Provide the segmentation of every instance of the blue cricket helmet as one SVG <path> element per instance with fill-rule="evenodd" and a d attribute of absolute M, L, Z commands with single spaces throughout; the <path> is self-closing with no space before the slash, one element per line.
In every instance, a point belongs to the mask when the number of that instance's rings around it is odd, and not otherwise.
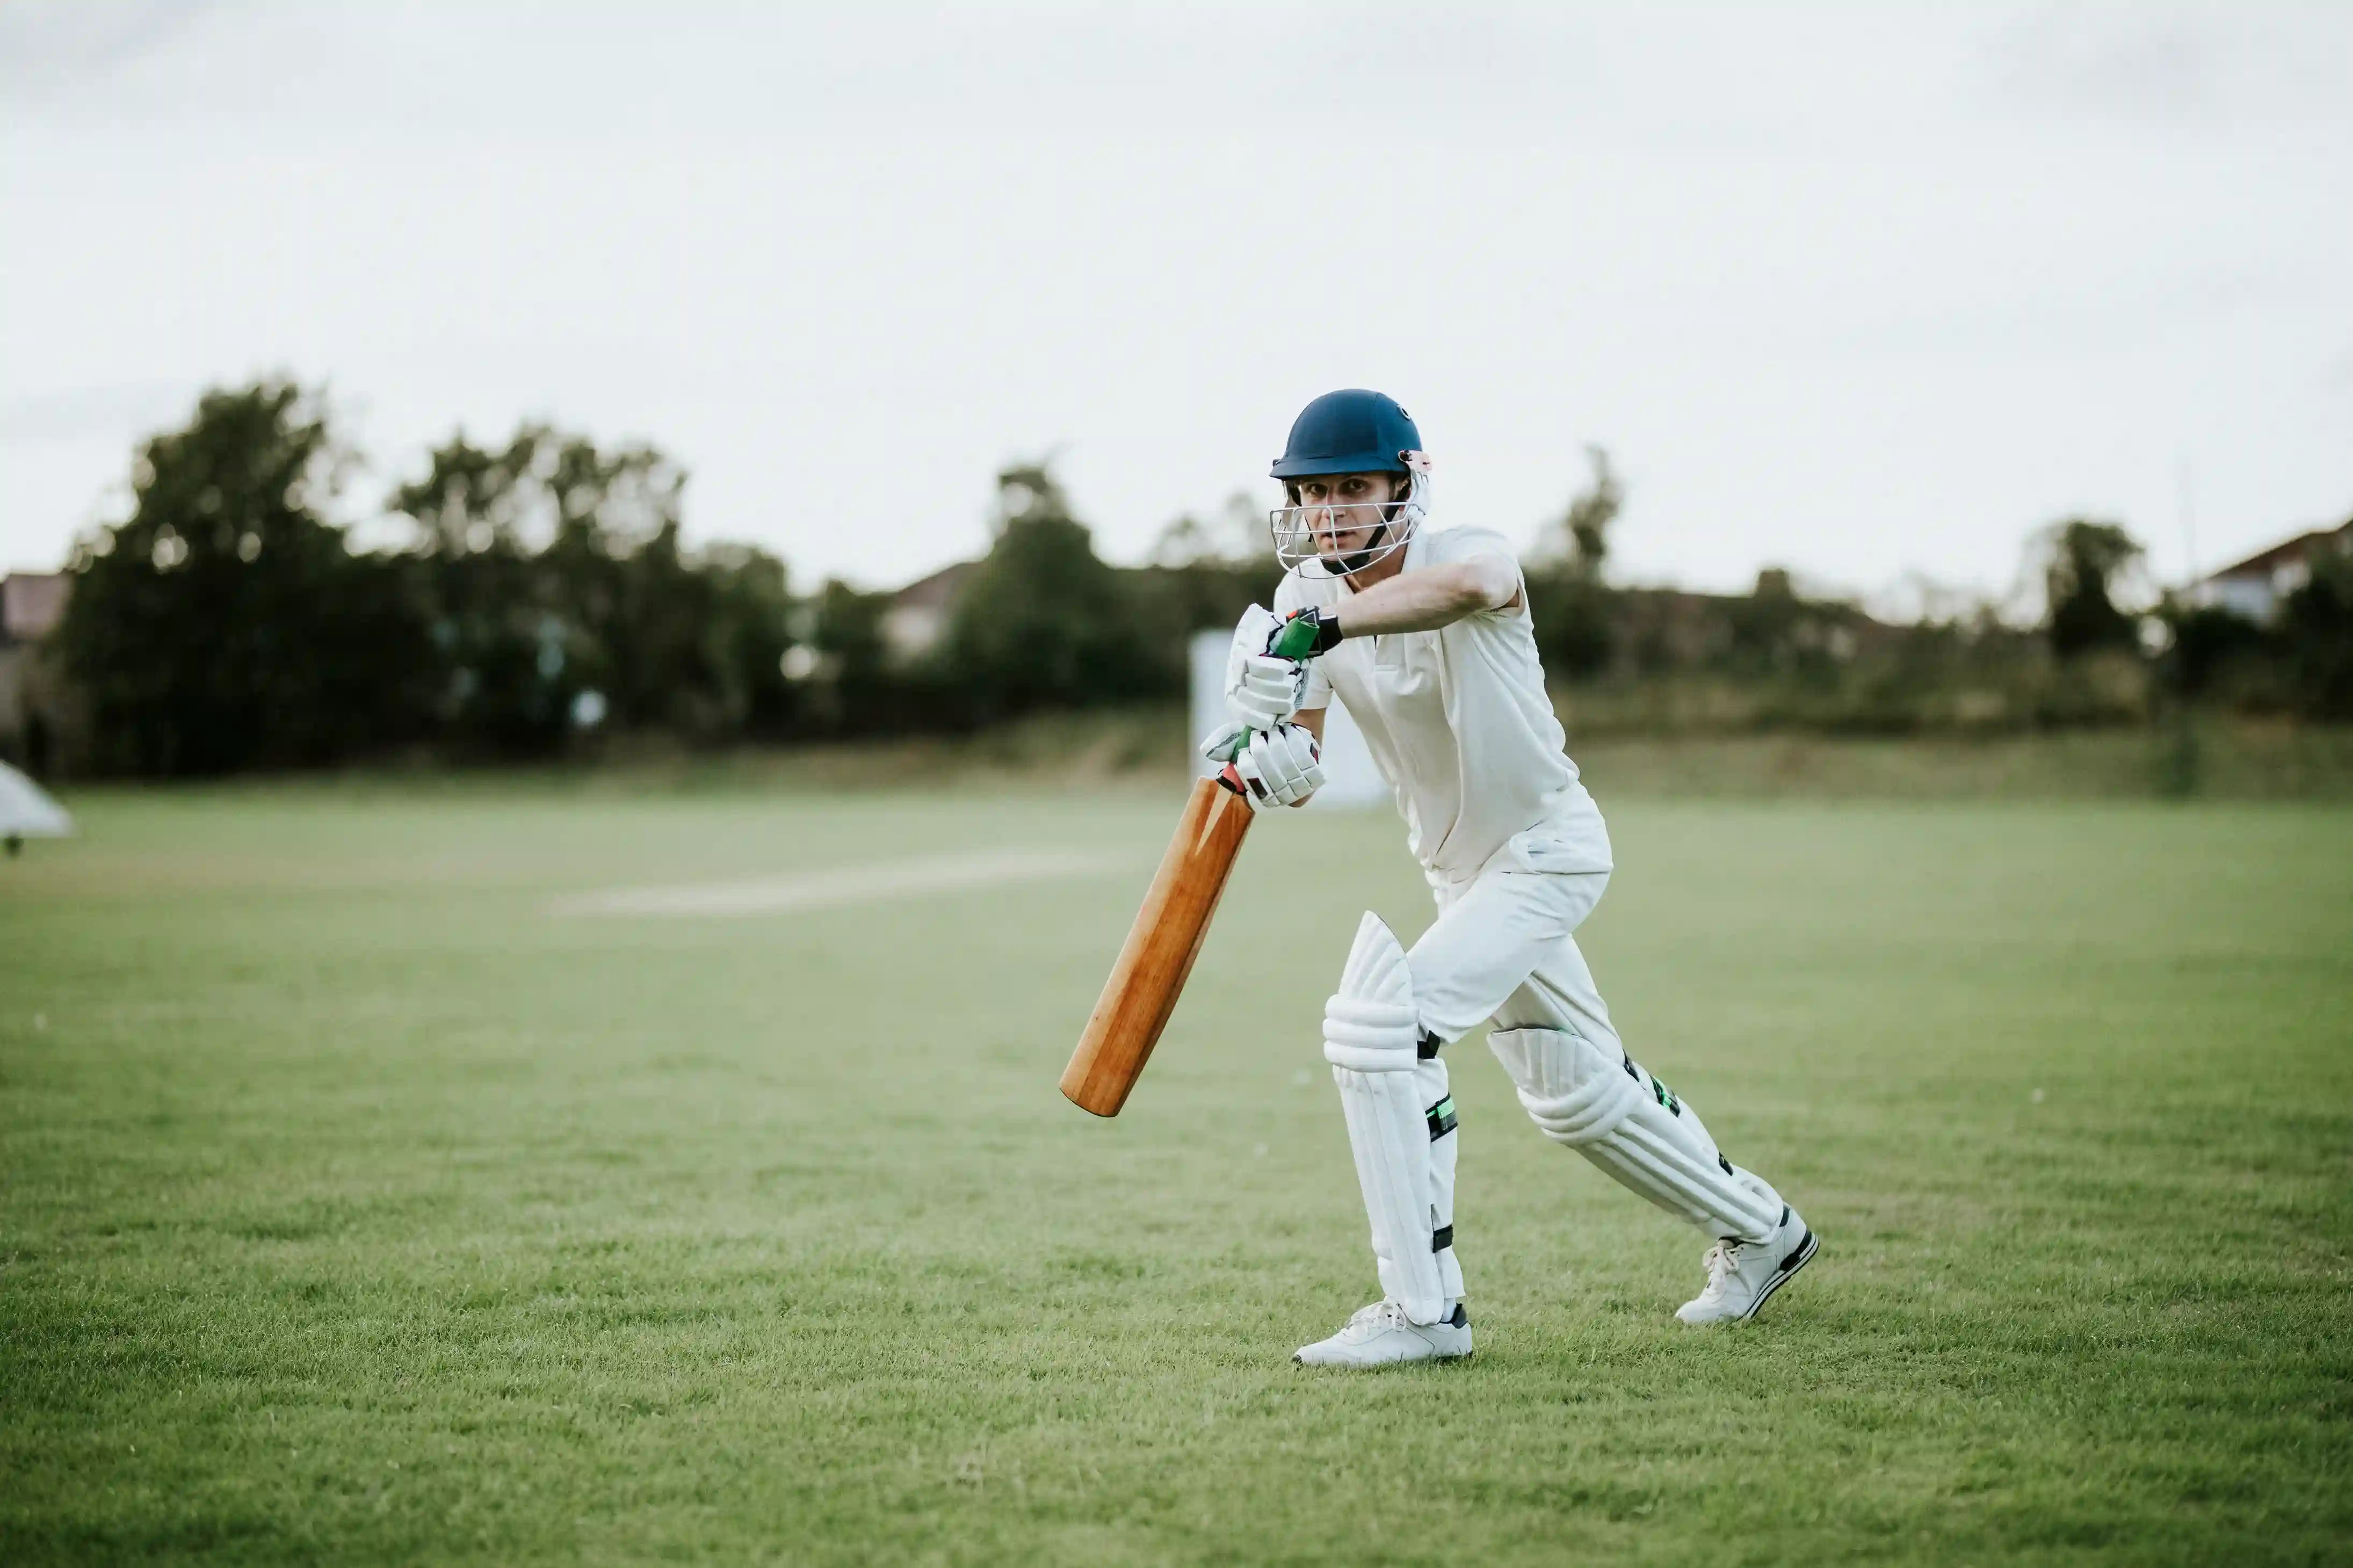
<path fill-rule="evenodd" d="M 1293 423 L 1284 454 L 1272 465 L 1271 475 L 1284 481 L 1292 505 L 1275 509 L 1269 519 L 1275 555 L 1287 572 L 1301 573 L 1314 563 L 1325 576 L 1352 576 L 1406 548 L 1428 513 L 1430 461 L 1422 450 L 1419 431 L 1404 409 L 1386 395 L 1360 388 L 1328 393 L 1310 403 Z M 1409 475 L 1406 495 L 1377 503 L 1300 505 L 1296 480 L 1311 477 L 1377 472 Z M 1356 550 L 1336 547 L 1340 533 L 1366 531 L 1373 536 Z M 1372 507 L 1377 507 L 1377 523 L 1367 521 Z"/>
<path fill-rule="evenodd" d="M 1350 389 L 1328 393 L 1309 403 L 1293 422 L 1284 453 L 1271 466 L 1271 477 L 1282 479 L 1318 475 L 1383 471 L 1401 473 L 1410 471 L 1404 454 L 1421 450 L 1421 439 L 1413 420 L 1393 398 L 1371 390 Z"/>

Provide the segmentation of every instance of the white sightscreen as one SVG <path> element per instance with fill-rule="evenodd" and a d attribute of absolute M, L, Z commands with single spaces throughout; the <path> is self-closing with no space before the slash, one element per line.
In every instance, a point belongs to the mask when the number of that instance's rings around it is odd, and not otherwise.
<path fill-rule="evenodd" d="M 1309 808 L 1358 808 L 1391 803 L 1389 788 L 1379 773 L 1360 731 L 1336 699 L 1328 709 L 1321 751 L 1327 783 L 1309 803 Z M 1195 744 L 1224 720 L 1222 691 L 1226 658 L 1232 639 L 1229 631 L 1204 631 L 1194 634 L 1189 649 L 1191 732 Z M 1196 773 L 1207 777 L 1217 768 L 1195 751 Z"/>

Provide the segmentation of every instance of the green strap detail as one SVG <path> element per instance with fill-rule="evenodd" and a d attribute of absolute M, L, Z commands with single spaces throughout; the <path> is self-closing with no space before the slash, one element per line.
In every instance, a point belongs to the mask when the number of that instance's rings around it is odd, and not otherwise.
<path fill-rule="evenodd" d="M 1458 1125 L 1453 1100 L 1449 1095 L 1429 1110 L 1426 1114 L 1430 1137 L 1432 1142 L 1454 1131 Z"/>
<path fill-rule="evenodd" d="M 1309 614 L 1297 614 L 1287 620 L 1270 641 L 1269 653 L 1274 657 L 1295 660 L 1303 660 L 1314 655 L 1319 628 L 1318 617 Z"/>

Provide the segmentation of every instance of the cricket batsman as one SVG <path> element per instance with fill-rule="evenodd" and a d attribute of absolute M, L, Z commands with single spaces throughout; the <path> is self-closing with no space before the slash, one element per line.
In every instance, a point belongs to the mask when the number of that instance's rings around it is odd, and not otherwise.
<path fill-rule="evenodd" d="M 1603 818 L 1567 753 L 1531 631 L 1525 581 L 1506 540 L 1484 528 L 1429 529 L 1430 467 L 1416 425 L 1393 399 L 1351 389 L 1317 397 L 1298 417 L 1273 472 L 1290 502 L 1271 515 L 1276 554 L 1287 571 L 1271 612 L 1253 605 L 1237 629 L 1227 669 L 1228 721 L 1204 741 L 1204 752 L 1232 764 L 1257 810 L 1299 805 L 1322 784 L 1319 742 L 1333 697 L 1345 704 L 1393 793 L 1439 914 L 1409 951 L 1377 915 L 1364 914 L 1322 1028 L 1367 1214 L 1382 1300 L 1357 1311 L 1335 1334 L 1295 1352 L 1300 1363 L 1356 1367 L 1466 1356 L 1473 1347 L 1452 1223 L 1458 1136 L 1443 1048 L 1482 1023 L 1535 1125 L 1636 1194 L 1708 1235 L 1705 1287 L 1675 1315 L 1694 1326 L 1747 1320 L 1816 1253 L 1817 1241 L 1795 1210 L 1768 1183 L 1725 1157 L 1689 1104 L 1629 1057 L 1573 934 L 1601 898 L 1614 864 Z"/>

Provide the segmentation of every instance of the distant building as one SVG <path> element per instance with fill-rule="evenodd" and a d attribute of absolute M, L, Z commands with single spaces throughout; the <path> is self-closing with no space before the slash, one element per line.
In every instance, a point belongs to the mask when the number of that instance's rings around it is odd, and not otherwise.
<path fill-rule="evenodd" d="M 944 635 L 956 595 L 979 563 L 957 563 L 913 582 L 894 594 L 881 618 L 881 630 L 892 656 L 902 661 L 914 659 L 928 652 Z"/>
<path fill-rule="evenodd" d="M 37 777 L 50 772 L 58 724 L 55 694 L 49 690 L 37 666 L 39 652 L 62 618 L 71 583 L 63 574 L 17 573 L 0 578 L 0 755 L 17 761 Z"/>
<path fill-rule="evenodd" d="M 0 578 L 0 644 L 37 644 L 46 640 L 62 618 L 71 582 L 65 574 L 17 573 Z"/>
<path fill-rule="evenodd" d="M 2189 601 L 2199 607 L 2219 607 L 2260 623 L 2270 620 L 2284 599 L 2311 580 L 2314 565 L 2327 553 L 2353 554 L 2353 521 L 2335 529 L 2315 531 L 2274 545 L 2208 575 L 2190 587 Z"/>

